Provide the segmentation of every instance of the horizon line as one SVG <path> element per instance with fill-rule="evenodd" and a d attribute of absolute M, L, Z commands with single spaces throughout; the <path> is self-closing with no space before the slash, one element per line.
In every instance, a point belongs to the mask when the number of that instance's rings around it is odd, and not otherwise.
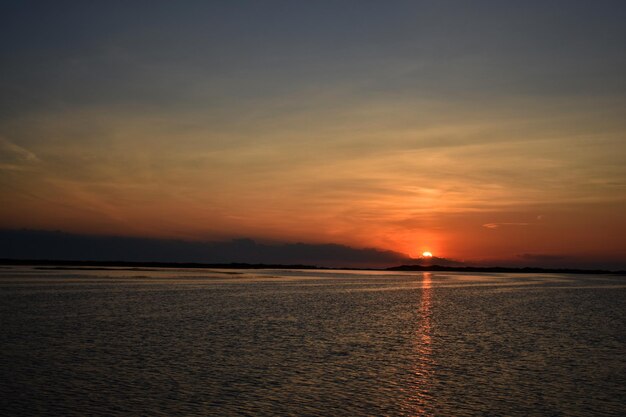
<path fill-rule="evenodd" d="M 87 270 L 108 269 L 108 267 L 141 267 L 195 269 L 213 268 L 224 269 L 291 269 L 314 270 L 336 270 L 410 272 L 458 272 L 513 273 L 560 273 L 583 274 L 607 274 L 626 275 L 626 270 L 593 269 L 587 268 L 567 268 L 523 267 L 499 266 L 448 266 L 435 264 L 431 265 L 400 265 L 383 268 L 361 268 L 345 266 L 337 266 L 333 267 L 302 264 L 263 263 L 232 262 L 226 263 L 176 262 L 152 261 L 108 261 L 53 259 L 18 259 L 0 258 L 0 266 L 51 266 L 51 268 L 41 268 L 59 270 Z M 87 268 L 89 267 L 102 267 L 100 268 Z"/>

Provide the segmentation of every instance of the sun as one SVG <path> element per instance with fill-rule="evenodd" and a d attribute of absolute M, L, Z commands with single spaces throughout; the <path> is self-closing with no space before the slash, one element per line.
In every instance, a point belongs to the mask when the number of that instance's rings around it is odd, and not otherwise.
<path fill-rule="evenodd" d="M 427 251 L 426 251 L 422 253 L 422 257 L 426 258 L 430 258 L 434 256 L 433 255 L 431 252 Z"/>

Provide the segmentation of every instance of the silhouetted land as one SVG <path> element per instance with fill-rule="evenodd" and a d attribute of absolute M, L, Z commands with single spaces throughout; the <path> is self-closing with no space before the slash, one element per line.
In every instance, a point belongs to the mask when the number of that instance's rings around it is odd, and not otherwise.
<path fill-rule="evenodd" d="M 559 268 L 520 267 L 470 267 L 430 265 L 431 266 L 419 265 L 403 265 L 384 269 L 390 271 L 441 271 L 454 272 L 477 273 L 557 273 L 580 274 L 626 274 L 626 271 L 614 271 L 594 269 L 581 269 Z"/>
<path fill-rule="evenodd" d="M 70 270 L 105 270 L 109 268 L 121 268 L 135 270 L 146 270 L 150 268 L 175 268 L 204 269 L 208 268 L 219 269 L 290 269 L 313 270 L 364 270 L 407 271 L 421 271 L 426 272 L 431 271 L 477 273 L 557 273 L 580 274 L 622 274 L 626 275 L 626 271 L 613 271 L 597 269 L 544 268 L 532 267 L 480 267 L 458 266 L 424 265 L 404 265 L 386 268 L 340 268 L 320 267 L 311 265 L 293 264 L 233 263 L 191 263 L 157 262 L 104 261 L 41 260 L 9 259 L 0 259 L 0 265 L 11 266 L 35 266 L 39 269 Z"/>

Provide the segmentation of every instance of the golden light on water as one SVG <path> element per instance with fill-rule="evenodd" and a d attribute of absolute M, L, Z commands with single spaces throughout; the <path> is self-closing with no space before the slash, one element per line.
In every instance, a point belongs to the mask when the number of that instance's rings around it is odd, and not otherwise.
<path fill-rule="evenodd" d="M 422 275 L 420 300 L 418 306 L 418 326 L 414 341 L 414 353 L 415 361 L 413 371 L 415 377 L 414 382 L 412 395 L 410 400 L 415 414 L 419 416 L 428 416 L 432 415 L 429 409 L 432 402 L 431 385 L 436 363 L 432 355 L 432 333 L 433 329 L 432 320 L 432 274 L 425 271 Z"/>

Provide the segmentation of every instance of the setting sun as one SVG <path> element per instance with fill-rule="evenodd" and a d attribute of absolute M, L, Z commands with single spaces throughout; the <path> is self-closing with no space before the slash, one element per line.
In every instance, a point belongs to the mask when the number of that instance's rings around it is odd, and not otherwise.
<path fill-rule="evenodd" d="M 422 253 L 422 257 L 424 257 L 429 258 L 433 256 L 431 252 L 427 251 L 426 251 Z"/>

